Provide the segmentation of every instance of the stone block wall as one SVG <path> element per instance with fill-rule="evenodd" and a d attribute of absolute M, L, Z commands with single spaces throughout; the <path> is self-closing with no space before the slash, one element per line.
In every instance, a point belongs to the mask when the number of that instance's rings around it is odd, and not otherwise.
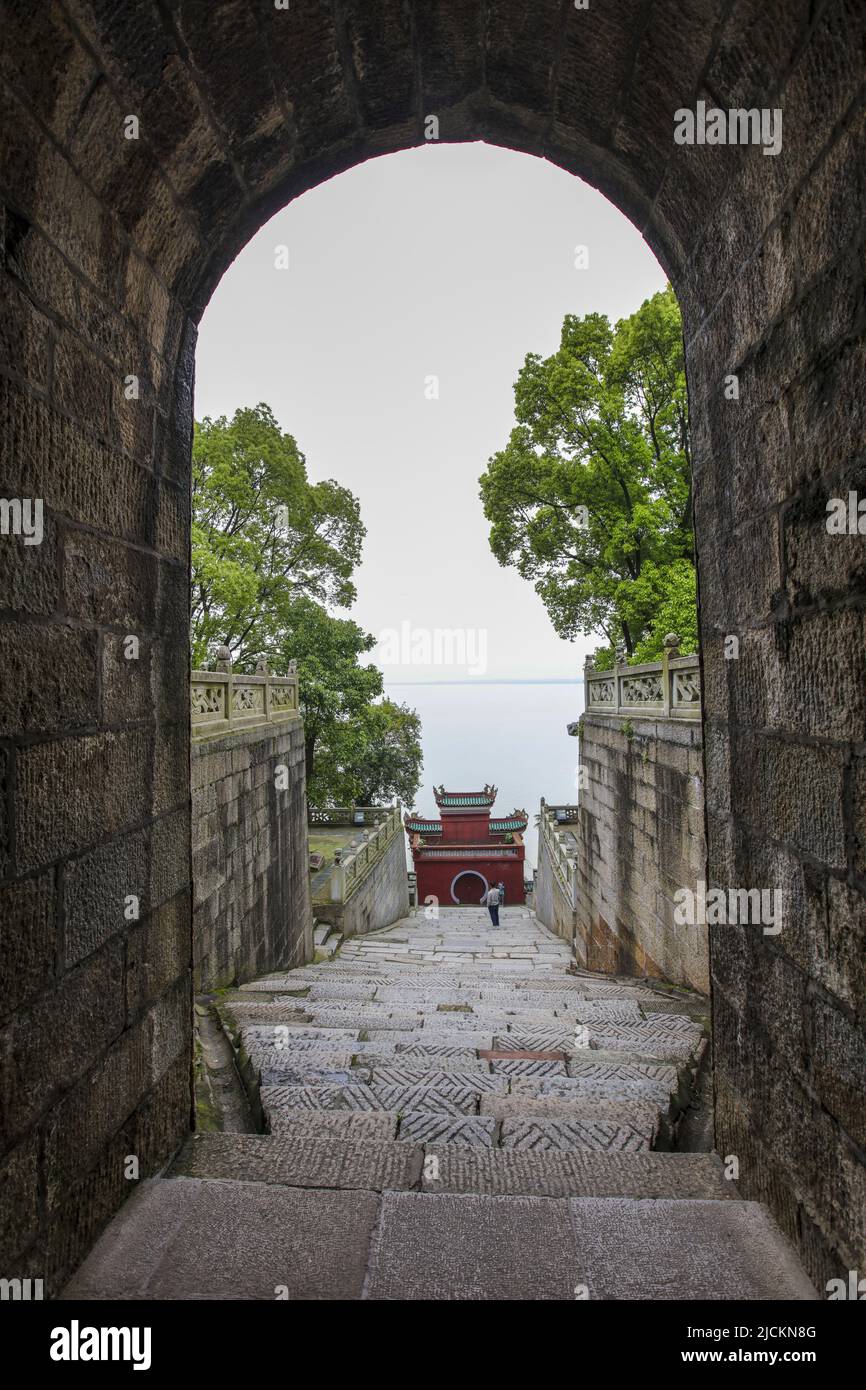
<path fill-rule="evenodd" d="M 191 763 L 194 912 L 193 917 L 193 965 L 196 991 L 205 991 L 241 982 L 275 969 L 300 965 L 312 957 L 312 918 L 309 893 L 308 844 L 303 726 L 299 719 L 193 742 Z"/>
<path fill-rule="evenodd" d="M 589 969 L 656 976 L 709 993 L 707 928 L 674 923 L 674 895 L 679 888 L 694 888 L 706 876 L 701 725 L 682 720 L 603 717 L 584 714 L 580 742 L 580 765 L 587 779 L 579 798 L 579 823 L 573 827 L 577 869 L 576 914 L 577 953 Z"/>

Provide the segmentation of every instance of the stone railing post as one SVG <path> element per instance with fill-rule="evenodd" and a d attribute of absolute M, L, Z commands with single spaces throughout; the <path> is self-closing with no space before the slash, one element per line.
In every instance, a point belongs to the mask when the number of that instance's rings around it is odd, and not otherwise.
<path fill-rule="evenodd" d="M 271 717 L 271 693 L 270 674 L 268 662 L 266 657 L 260 657 L 256 663 L 255 669 L 256 675 L 265 676 L 263 701 L 264 705 L 264 712 L 266 720 L 270 721 Z"/>
<path fill-rule="evenodd" d="M 679 656 L 680 637 L 676 634 L 670 633 L 664 637 L 662 660 L 662 680 L 663 714 L 669 718 L 672 704 L 672 675 L 670 671 L 670 661 Z"/>
<path fill-rule="evenodd" d="M 345 900 L 345 869 L 342 862 L 344 850 L 337 848 L 334 853 L 334 864 L 330 878 L 330 893 L 331 901 L 341 903 Z"/>
<path fill-rule="evenodd" d="M 233 681 L 231 652 L 228 646 L 224 645 L 217 648 L 215 667 L 215 671 L 226 673 L 225 717 L 230 727 L 232 722 L 233 706 Z"/>
<path fill-rule="evenodd" d="M 621 642 L 615 646 L 615 658 L 613 671 L 614 675 L 614 713 L 621 713 L 622 699 L 621 672 L 628 670 L 627 651 L 625 644 Z"/>

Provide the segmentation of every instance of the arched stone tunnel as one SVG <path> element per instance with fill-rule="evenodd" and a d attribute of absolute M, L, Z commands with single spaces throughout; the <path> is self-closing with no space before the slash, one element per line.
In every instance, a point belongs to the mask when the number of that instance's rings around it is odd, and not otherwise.
<path fill-rule="evenodd" d="M 860 0 L 619 0 L 578 9 L 570 0 L 303 0 L 286 8 L 248 0 L 6 0 L 2 7 L 0 493 L 45 501 L 42 545 L 0 542 L 3 689 L 0 715 L 4 1273 L 45 1273 L 56 1290 L 127 1194 L 123 1156 L 140 1155 L 143 1175 L 159 1168 L 189 1125 L 191 1048 L 188 721 L 189 490 L 196 324 L 221 275 L 258 226 L 295 196 L 363 159 L 423 142 L 426 115 L 438 116 L 442 141 L 485 140 L 548 159 L 601 189 L 641 230 L 670 276 L 683 310 L 693 441 L 703 671 L 710 883 L 782 888 L 788 909 L 780 936 L 716 927 L 711 939 L 717 1148 L 739 1156 L 741 1191 L 768 1203 L 817 1282 L 865 1263 L 866 1121 L 863 1080 L 866 961 L 866 571 L 862 537 L 827 535 L 826 499 L 866 491 L 864 228 L 866 224 L 866 9 Z M 674 112 L 697 104 L 782 110 L 783 148 L 674 144 Z M 117 921 L 125 883 L 147 879 L 140 922 Z M 124 633 L 141 637 L 137 681 L 117 679 Z M 739 638 L 739 660 L 725 660 L 724 638 Z M 124 138 L 127 116 L 138 117 L 138 139 Z"/>

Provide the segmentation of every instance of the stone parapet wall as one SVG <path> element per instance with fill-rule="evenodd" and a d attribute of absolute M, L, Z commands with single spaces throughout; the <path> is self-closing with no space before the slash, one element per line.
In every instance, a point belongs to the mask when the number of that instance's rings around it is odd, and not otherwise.
<path fill-rule="evenodd" d="M 535 876 L 533 905 L 537 918 L 547 927 L 573 946 L 578 964 L 586 965 L 584 942 L 577 935 L 576 886 L 575 860 L 571 858 L 566 869 L 563 861 L 571 848 L 571 827 L 559 832 L 556 828 L 552 813 L 542 801 L 538 843 L 538 865 Z"/>
<path fill-rule="evenodd" d="M 312 957 L 312 937 L 303 726 L 298 716 L 271 726 L 258 725 L 226 735 L 193 740 L 191 761 L 194 910 L 193 917 L 193 961 L 196 990 L 209 990 L 249 979 L 275 969 L 300 965 Z"/>
<path fill-rule="evenodd" d="M 399 835 L 391 839 L 373 868 L 359 883 L 352 895 L 345 901 L 315 902 L 316 919 L 332 922 L 346 937 L 364 934 L 392 924 L 408 915 L 410 906 L 408 876 L 402 826 Z"/>
<path fill-rule="evenodd" d="M 576 873 L 576 952 L 587 968 L 660 977 L 708 993 L 709 987 L 707 928 L 674 923 L 675 892 L 683 888 L 693 889 L 706 874 L 701 733 L 700 723 L 667 719 L 624 718 L 586 715 L 581 722 L 580 759 L 583 783 L 574 833 Z"/>
<path fill-rule="evenodd" d="M 409 913 L 409 887 L 402 810 L 399 804 L 392 808 L 364 808 L 367 813 L 367 828 L 361 830 L 358 844 L 336 851 L 334 867 L 316 897 L 315 912 L 317 919 L 330 922 L 339 928 L 345 936 L 362 935 L 400 920 Z"/>

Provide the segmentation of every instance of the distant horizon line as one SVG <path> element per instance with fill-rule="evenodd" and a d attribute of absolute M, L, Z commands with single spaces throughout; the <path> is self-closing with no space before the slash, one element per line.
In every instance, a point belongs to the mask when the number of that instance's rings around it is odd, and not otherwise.
<path fill-rule="evenodd" d="M 423 681 L 385 680 L 385 684 L 407 686 L 426 686 L 464 684 L 476 685 L 485 684 L 584 684 L 583 676 L 570 678 L 546 678 L 542 677 L 526 678 L 485 678 L 481 677 L 453 678 Z"/>

